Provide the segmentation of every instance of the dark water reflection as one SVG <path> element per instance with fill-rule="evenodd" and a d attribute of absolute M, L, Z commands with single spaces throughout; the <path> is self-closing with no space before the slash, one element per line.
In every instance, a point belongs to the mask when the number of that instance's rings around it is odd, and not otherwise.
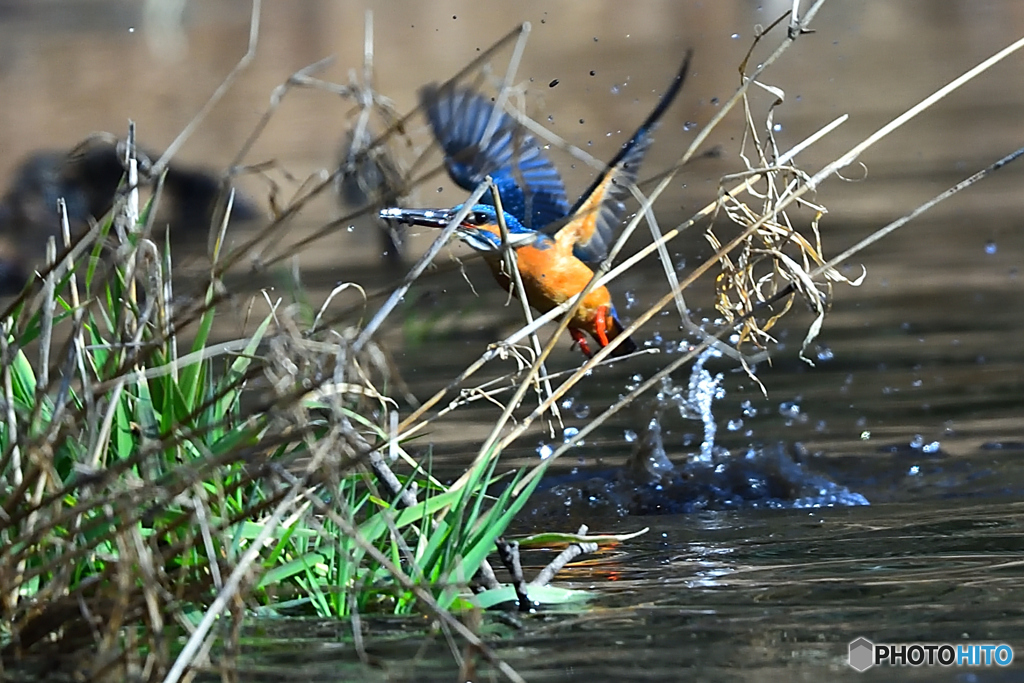
<path fill-rule="evenodd" d="M 486 630 L 496 651 L 529 680 L 673 680 L 752 681 L 891 680 L 1002 681 L 1021 680 L 1019 664 L 1005 670 L 903 668 L 857 674 L 846 666 L 847 643 L 863 635 L 875 642 L 1005 642 L 1015 646 L 1024 638 L 1024 589 L 1020 580 L 1024 535 L 1024 508 L 1017 497 L 957 501 L 952 515 L 948 504 L 878 504 L 871 507 L 794 511 L 712 513 L 642 520 L 654 529 L 619 552 L 609 552 L 573 567 L 563 578 L 568 585 L 598 591 L 590 610 L 527 616 L 521 631 L 493 622 Z M 351 646 L 323 642 L 348 639 L 338 624 L 292 622 L 259 626 L 250 673 L 285 680 L 346 678 L 338 661 L 354 661 Z M 393 680 L 451 680 L 454 671 L 441 636 L 409 638 L 407 631 L 423 624 L 382 620 L 371 622 L 370 652 L 388 662 L 389 673 L 360 671 L 359 677 Z M 549 558 L 534 556 L 538 567 Z"/>
<path fill-rule="evenodd" d="M 638 518 L 595 515 L 548 522 L 563 530 L 585 521 L 595 530 L 652 529 L 643 537 L 571 567 L 562 577 L 567 585 L 595 589 L 591 610 L 529 616 L 518 631 L 495 621 L 484 627 L 495 650 L 529 680 L 669 680 L 750 681 L 893 680 L 893 670 L 855 674 L 845 666 L 846 643 L 860 635 L 876 641 L 1008 642 L 1024 653 L 1024 506 L 1024 342 L 1024 232 L 1021 228 L 1023 167 L 1011 167 L 858 256 L 869 277 L 860 288 L 839 287 L 811 367 L 795 357 L 809 317 L 799 313 L 777 332 L 784 345 L 759 375 L 770 396 L 722 364 L 727 395 L 716 407 L 719 443 L 737 454 L 752 444 L 803 445 L 805 467 L 866 496 L 871 507 L 803 510 L 747 510 Z M 378 21 L 378 69 L 382 88 L 406 109 L 420 84 L 449 75 L 518 21 L 531 20 L 535 29 L 521 72 L 537 109 L 554 116 L 554 129 L 600 157 L 612 156 L 619 131 L 636 125 L 686 46 L 696 46 L 696 70 L 678 108 L 670 112 L 646 167 L 652 173 L 667 167 L 694 135 L 687 121 L 705 123 L 736 84 L 736 66 L 756 24 L 771 21 L 789 2 L 703 3 L 549 3 L 539 1 L 482 6 L 472 3 L 371 3 Z M 69 146 L 93 129 L 116 130 L 131 115 L 153 147 L 171 140 L 242 53 L 246 29 L 246 3 L 224 1 L 190 5 L 183 33 L 167 32 L 156 48 L 125 29 L 140 19 L 133 3 L 108 3 L 114 29 L 97 14 L 70 22 L 53 2 L 37 14 L 21 2 L 0 3 L 1 173 L 6 178 L 20 156 L 35 148 Z M 769 79 L 791 96 L 776 115 L 781 144 L 793 144 L 842 112 L 854 117 L 835 136 L 801 156 L 806 168 L 816 169 L 916 101 L 1024 33 L 1022 3 L 840 1 L 825 7 L 814 35 L 802 39 Z M 955 95 L 864 158 L 870 173 L 860 182 L 830 181 L 817 196 L 831 211 L 823 223 L 827 253 L 835 253 L 1022 143 L 1019 55 Z M 270 620 L 253 625 L 243 665 L 249 680 L 453 680 L 455 669 L 445 641 L 419 620 L 366 621 L 368 650 L 387 664 L 383 670 L 358 664 L 344 624 Z M 342 81 L 361 53 L 362 3 L 340 2 L 269 3 L 258 63 L 184 151 L 185 159 L 226 164 L 264 108 L 271 89 L 296 69 L 334 52 L 341 57 L 328 76 Z M 413 391 L 424 398 L 517 322 L 515 307 L 496 314 L 503 301 L 477 263 L 468 265 L 478 298 L 452 268 L 424 279 L 385 334 Z M 277 158 L 298 176 L 333 164 L 346 109 L 308 92 L 290 103 L 253 152 L 256 159 Z M 383 291 L 393 278 L 379 269 L 369 226 L 355 225 L 299 255 L 304 279 L 320 298 L 341 278 Z M 565 425 L 579 427 L 665 363 L 665 353 L 599 371 L 571 394 Z M 735 120 L 710 139 L 729 154 L 694 166 L 664 201 L 664 225 L 713 199 L 720 174 L 733 170 L 740 128 Z M 650 414 L 625 410 L 563 460 L 562 469 L 615 467 L 632 448 L 624 434 L 641 431 Z M 456 466 L 472 455 L 498 412 L 484 405 L 430 431 L 435 460 Z M 665 291 L 660 266 L 653 262 L 614 285 L 617 297 L 636 296 L 623 313 L 635 316 Z M 1024 681 L 1017 664 L 1009 670 L 902 669 L 899 680 Z M 676 418 L 663 423 L 668 455 L 683 459 L 699 445 L 700 424 Z M 560 441 L 538 428 L 508 455 L 508 466 L 536 462 L 538 444 Z M 710 253 L 697 233 L 670 247 L 674 257 L 692 264 Z M 642 332 L 640 341 L 680 338 L 669 315 Z M 449 185 L 413 198 L 423 204 L 459 201 Z M 560 157 L 572 194 L 590 178 Z M 578 364 L 566 341 L 550 363 L 558 371 Z M 241 272 L 231 282 L 251 288 L 280 280 Z M 296 233 L 338 214 L 327 202 Z M 710 301 L 706 282 L 689 296 L 697 308 Z M 611 95 L 612 86 L 629 82 L 628 98 Z"/>

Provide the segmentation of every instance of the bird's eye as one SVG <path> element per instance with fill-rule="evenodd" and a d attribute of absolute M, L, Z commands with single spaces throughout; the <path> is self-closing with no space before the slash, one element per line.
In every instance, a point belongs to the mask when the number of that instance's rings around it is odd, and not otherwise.
<path fill-rule="evenodd" d="M 487 224 L 489 219 L 486 213 L 482 212 L 471 212 L 468 218 L 471 223 L 478 226 Z"/>

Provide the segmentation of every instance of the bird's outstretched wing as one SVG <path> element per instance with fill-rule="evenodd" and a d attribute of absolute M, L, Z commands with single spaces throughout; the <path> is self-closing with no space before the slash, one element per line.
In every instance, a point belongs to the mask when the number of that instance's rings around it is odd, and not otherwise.
<path fill-rule="evenodd" d="M 576 257 L 589 264 L 599 263 L 606 257 L 616 230 L 621 223 L 625 208 L 622 201 L 630 186 L 636 182 L 640 165 L 653 139 L 652 134 L 660 118 L 675 99 L 685 79 L 692 53 L 688 51 L 679 71 L 655 108 L 607 166 L 605 170 L 583 194 L 569 213 L 572 218 L 555 234 L 558 242 L 571 242 Z"/>
<path fill-rule="evenodd" d="M 421 90 L 420 98 L 432 130 L 444 153 L 446 167 L 453 181 L 465 190 L 472 190 L 489 174 L 498 187 L 504 210 L 514 216 L 527 228 L 539 229 L 568 215 L 569 207 L 563 182 L 556 168 L 544 154 L 539 144 L 515 119 L 504 112 L 495 112 L 494 104 L 486 96 L 466 88 L 431 84 Z M 485 203 L 493 203 L 489 192 L 480 200 Z"/>

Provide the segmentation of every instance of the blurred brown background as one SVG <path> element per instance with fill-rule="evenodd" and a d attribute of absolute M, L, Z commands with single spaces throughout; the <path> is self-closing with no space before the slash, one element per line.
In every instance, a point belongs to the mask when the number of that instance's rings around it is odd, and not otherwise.
<path fill-rule="evenodd" d="M 271 90 L 299 68 L 332 54 L 338 58 L 322 77 L 342 83 L 361 62 L 364 9 L 374 10 L 377 86 L 404 112 L 414 105 L 418 86 L 448 76 L 521 21 L 534 26 L 517 81 L 528 84 L 529 111 L 567 139 L 606 159 L 653 104 L 687 46 L 697 50 L 693 72 L 680 101 L 668 114 L 646 168 L 652 172 L 671 163 L 695 133 L 686 122 L 705 123 L 738 83 L 737 67 L 758 25 L 767 25 L 789 7 L 789 2 L 644 2 L 626 6 L 618 2 L 351 2 L 343 0 L 272 0 L 265 3 L 257 60 L 183 149 L 180 159 L 220 167 L 229 162 L 268 103 Z M 136 120 L 144 144 L 160 150 L 184 127 L 242 54 L 247 40 L 249 3 L 237 0 L 127 2 L 6 0 L 0 4 L 0 183 L 24 155 L 40 147 L 68 147 L 96 129 L 123 135 L 128 117 Z M 781 145 L 791 144 L 842 112 L 853 117 L 840 131 L 800 158 L 812 171 L 903 109 L 1024 33 L 1024 6 L 1017 2 L 900 2 L 845 0 L 827 4 L 815 22 L 816 34 L 803 37 L 765 79 L 786 91 L 788 100 L 776 113 Z M 963 174 L 1020 144 L 1021 57 L 1012 57 L 862 157 L 870 169 L 867 182 L 826 184 L 822 199 L 845 219 L 885 220 L 906 210 L 932 191 L 928 178 Z M 351 106 L 324 92 L 301 91 L 290 94 L 247 161 L 275 159 L 299 176 L 332 165 Z M 685 179 L 692 192 L 677 202 L 691 207 L 711 195 L 720 172 L 735 168 L 740 119 L 734 117 L 708 141 L 723 146 L 725 161 L 700 165 Z M 590 175 L 570 172 L 567 159 L 555 159 L 566 173 L 571 195 L 586 185 Z M 985 207 L 995 200 L 1019 206 L 1015 195 L 998 200 L 986 192 Z M 346 238 L 370 249 L 376 244 L 357 235 Z M 770 38 L 754 58 L 777 44 Z M 975 202 L 957 199 L 964 212 Z M 441 204 L 459 200 L 447 192 Z M 983 236 L 999 238 L 998 227 Z"/>

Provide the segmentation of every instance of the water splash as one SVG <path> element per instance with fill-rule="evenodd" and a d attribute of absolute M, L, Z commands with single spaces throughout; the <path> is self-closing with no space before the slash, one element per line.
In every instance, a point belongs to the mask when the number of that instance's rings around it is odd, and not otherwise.
<path fill-rule="evenodd" d="M 704 365 L 721 354 L 709 348 L 694 362 L 686 388 L 678 387 L 666 376 L 648 408 L 647 424 L 641 434 L 626 429 L 625 440 L 633 445 L 633 452 L 623 469 L 608 471 L 575 471 L 566 477 L 549 478 L 536 494 L 534 515 L 587 513 L 610 509 L 616 515 L 677 513 L 744 508 L 805 508 L 868 505 L 867 498 L 818 474 L 807 471 L 801 461 L 805 455 L 800 444 L 766 446 L 749 445 L 743 453 L 735 455 L 716 442 L 717 424 L 712 409 L 714 402 L 725 397 L 722 374 L 712 374 Z M 689 454 L 682 466 L 675 466 L 665 446 L 663 420 L 677 412 L 682 419 L 700 421 L 703 426 L 703 438 L 697 451 Z M 730 432 L 742 430 L 745 418 L 751 419 L 759 413 L 748 400 L 741 404 L 741 415 L 726 420 Z M 800 410 L 799 398 L 780 404 L 779 413 L 788 419 L 807 418 Z M 920 439 L 916 449 L 923 450 L 931 446 Z M 643 381 L 642 375 L 630 377 L 631 384 Z M 696 442 L 697 437 L 688 437 L 684 443 Z"/>
<path fill-rule="evenodd" d="M 554 452 L 554 448 L 550 445 L 542 441 L 537 445 L 536 451 L 538 455 L 541 460 L 545 460 L 551 457 Z"/>
<path fill-rule="evenodd" d="M 700 453 L 692 458 L 698 461 L 708 463 L 712 462 L 717 426 L 712 411 L 713 402 L 724 397 L 726 391 L 720 386 L 724 376 L 720 373 L 714 376 L 703 366 L 709 359 L 721 357 L 721 352 L 710 346 L 697 358 L 692 369 L 689 384 L 688 401 L 684 404 L 680 404 L 680 414 L 684 417 L 692 417 L 701 420 L 704 426 L 704 439 L 701 445 Z"/>

